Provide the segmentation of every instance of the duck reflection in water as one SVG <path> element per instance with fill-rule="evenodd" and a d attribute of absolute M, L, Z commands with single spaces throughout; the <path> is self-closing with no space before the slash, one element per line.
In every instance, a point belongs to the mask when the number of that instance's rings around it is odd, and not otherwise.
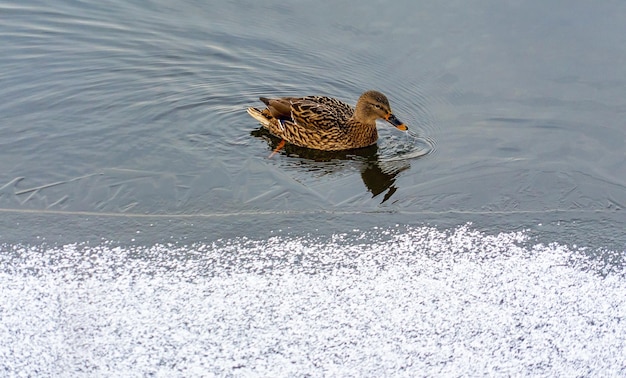
<path fill-rule="evenodd" d="M 337 151 L 324 151 L 305 148 L 286 143 L 279 153 L 283 155 L 305 159 L 302 164 L 308 164 L 310 170 L 323 170 L 330 173 L 338 169 L 338 165 L 328 164 L 315 164 L 334 161 L 354 161 L 360 163 L 361 178 L 367 189 L 374 198 L 385 192 L 381 204 L 389 200 L 397 190 L 395 184 L 397 175 L 401 172 L 410 168 L 410 164 L 406 161 L 380 161 L 377 144 L 358 149 Z M 252 136 L 266 140 L 272 151 L 276 151 L 277 147 L 281 144 L 281 139 L 274 136 L 262 127 L 251 132 Z"/>

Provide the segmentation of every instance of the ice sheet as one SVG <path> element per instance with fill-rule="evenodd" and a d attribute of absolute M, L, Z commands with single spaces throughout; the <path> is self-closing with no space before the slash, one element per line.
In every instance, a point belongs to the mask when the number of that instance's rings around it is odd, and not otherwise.
<path fill-rule="evenodd" d="M 523 232 L 485 234 L 466 226 L 451 230 L 417 227 L 401 232 L 378 229 L 321 237 L 303 238 L 277 237 L 264 240 L 232 239 L 209 244 L 177 245 L 125 248 L 108 245 L 68 245 L 60 247 L 3 245 L 0 249 L 0 362 L 3 374 L 23 376 L 207 376 L 216 375 L 291 376 L 383 376 L 484 375 L 617 376 L 626 373 L 626 281 L 620 251 L 602 251 L 593 255 L 574 246 L 533 244 Z"/>

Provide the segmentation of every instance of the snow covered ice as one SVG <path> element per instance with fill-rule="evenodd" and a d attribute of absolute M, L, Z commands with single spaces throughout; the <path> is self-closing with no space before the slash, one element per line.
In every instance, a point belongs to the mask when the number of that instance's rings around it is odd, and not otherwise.
<path fill-rule="evenodd" d="M 124 247 L 109 245 L 68 245 L 61 247 L 6 245 L 0 247 L 0 365 L 4 376 L 201 376 L 222 375 L 263 376 L 425 376 L 476 375 L 617 376 L 626 374 L 626 283 L 622 252 L 605 251 L 594 256 L 574 246 L 533 244 L 522 231 L 489 235 L 465 226 L 449 230 L 418 226 L 402 232 L 380 229 L 312 238 L 281 236 L 265 240 L 231 239 L 207 244 Z"/>

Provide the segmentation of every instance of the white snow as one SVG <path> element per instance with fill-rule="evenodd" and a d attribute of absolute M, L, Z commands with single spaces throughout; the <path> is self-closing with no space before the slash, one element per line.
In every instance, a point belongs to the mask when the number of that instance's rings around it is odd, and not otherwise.
<path fill-rule="evenodd" d="M 488 235 L 465 226 L 447 231 L 418 226 L 402 233 L 383 229 L 363 231 L 361 235 L 338 234 L 328 238 L 277 237 L 265 240 L 238 239 L 186 246 L 168 245 L 127 248 L 109 246 L 69 245 L 61 247 L 1 245 L 0 249 L 0 376 L 206 376 L 219 375 L 264 376 L 435 376 L 468 375 L 623 376 L 626 372 L 626 275 L 622 266 L 607 265 L 603 256 L 588 257 L 585 250 L 558 244 L 532 244 L 523 232 Z M 608 256 L 621 258 L 620 252 L 604 251 Z"/>

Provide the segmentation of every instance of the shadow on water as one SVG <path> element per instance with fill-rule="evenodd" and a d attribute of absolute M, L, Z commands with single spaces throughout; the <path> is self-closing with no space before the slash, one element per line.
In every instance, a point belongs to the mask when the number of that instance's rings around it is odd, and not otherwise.
<path fill-rule="evenodd" d="M 341 151 L 324 151 L 305 148 L 293 145 L 287 144 L 280 151 L 281 155 L 294 158 L 300 158 L 308 171 L 323 171 L 329 174 L 340 168 L 340 164 L 328 164 L 333 162 L 352 161 L 358 162 L 362 180 L 373 199 L 384 193 L 381 204 L 390 199 L 397 190 L 396 178 L 399 173 L 409 169 L 411 164 L 406 160 L 390 161 L 382 160 L 378 145 L 357 149 Z M 263 128 L 259 128 L 251 132 L 252 136 L 263 139 L 267 142 L 272 151 L 276 149 L 281 139 L 276 137 Z"/>

